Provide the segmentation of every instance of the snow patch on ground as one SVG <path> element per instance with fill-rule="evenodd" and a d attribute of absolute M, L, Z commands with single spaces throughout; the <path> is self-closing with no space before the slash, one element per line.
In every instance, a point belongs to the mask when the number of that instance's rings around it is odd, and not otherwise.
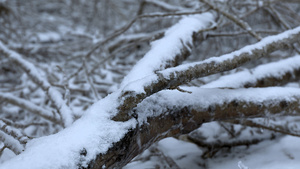
<path fill-rule="evenodd" d="M 252 145 L 248 148 L 244 146 L 234 148 L 232 156 L 229 153 L 227 157 L 220 157 L 209 159 L 207 165 L 209 169 L 217 169 L 222 168 L 239 169 L 238 164 L 240 160 L 245 166 L 246 166 L 250 169 L 294 169 L 299 168 L 300 164 L 300 137 L 286 136 L 282 138 L 270 141 L 265 141 L 260 143 L 256 145 Z"/>
<path fill-rule="evenodd" d="M 167 138 L 162 140 L 155 146 L 165 155 L 170 157 L 180 168 L 187 169 L 201 169 L 202 167 L 206 169 L 277 169 L 297 169 L 300 165 L 300 137 L 286 136 L 274 140 L 264 141 L 254 145 L 249 146 L 251 147 L 241 146 L 231 148 L 230 151 L 220 151 L 214 158 L 202 160 L 201 156 L 205 149 L 199 147 L 192 143 L 182 141 L 172 138 Z M 143 169 L 154 168 L 159 165 L 159 158 L 161 161 L 161 157 L 153 157 L 145 161 L 139 160 L 134 160 L 123 168 L 126 169 Z M 150 157 L 150 153 L 148 149 L 138 158 L 143 158 Z"/>

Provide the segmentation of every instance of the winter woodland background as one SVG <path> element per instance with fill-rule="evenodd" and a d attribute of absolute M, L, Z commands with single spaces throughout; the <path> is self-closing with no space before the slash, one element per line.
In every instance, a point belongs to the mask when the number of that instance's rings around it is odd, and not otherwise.
<path fill-rule="evenodd" d="M 300 26 L 300 0 L 294 0 L 141 0 L 0 0 L 0 168 L 122 168 L 130 169 L 137 168 L 234 168 L 238 169 L 259 168 L 300 168 L 300 149 L 299 107 L 300 95 L 299 83 L 300 73 Z"/>

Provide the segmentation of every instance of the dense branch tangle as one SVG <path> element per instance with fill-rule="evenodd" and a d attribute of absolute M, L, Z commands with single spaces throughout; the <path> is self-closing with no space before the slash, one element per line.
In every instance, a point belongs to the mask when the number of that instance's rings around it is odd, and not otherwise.
<path fill-rule="evenodd" d="M 180 86 L 198 78 L 220 73 L 234 69 L 246 63 L 270 55 L 271 52 L 288 48 L 299 40 L 300 32 L 300 27 L 282 33 L 278 35 L 262 38 L 254 28 L 239 16 L 217 7 L 206 0 L 202 0 L 210 8 L 215 11 L 198 15 L 199 11 L 207 11 L 206 5 L 201 10 L 188 7 L 178 7 L 157 1 L 147 1 L 143 2 L 175 13 L 165 13 L 143 14 L 143 10 L 139 10 L 137 16 L 108 36 L 91 43 L 93 47 L 82 52 L 82 61 L 88 58 L 93 61 L 97 57 L 90 58 L 99 47 L 107 48 L 108 52 L 96 63 L 100 63 L 90 71 L 87 62 L 78 64 L 74 76 L 80 71 L 84 70 L 86 78 L 96 98 L 100 98 L 97 94 L 97 90 L 93 81 L 89 76 L 99 65 L 108 66 L 105 61 L 115 56 L 109 56 L 110 52 L 118 53 L 122 44 L 128 41 L 136 41 L 141 38 L 147 41 L 154 35 L 160 36 L 164 34 L 163 38 L 154 42 L 151 49 L 145 56 L 145 60 L 141 60 L 125 78 L 119 90 L 114 90 L 113 94 L 101 100 L 88 111 L 86 115 L 75 124 L 60 134 L 57 140 L 69 139 L 76 144 L 67 150 L 75 160 L 71 161 L 56 160 L 50 167 L 58 167 L 101 168 L 122 167 L 153 143 L 165 137 L 177 135 L 190 132 L 207 122 L 216 121 L 237 122 L 241 121 L 250 126 L 255 124 L 245 121 L 253 118 L 271 116 L 299 116 L 299 107 L 300 91 L 296 89 L 278 87 L 258 89 L 238 89 L 245 87 L 265 87 L 284 84 L 291 81 L 299 79 L 299 65 L 295 63 L 291 69 L 277 69 L 271 72 L 264 72 L 258 76 L 254 72 L 261 70 L 259 67 L 248 70 L 252 74 L 253 79 L 241 80 L 234 84 L 224 83 L 224 79 L 237 78 L 247 70 L 235 73 L 229 72 L 229 75 L 197 88 Z M 233 32 L 229 35 L 250 35 L 260 42 L 250 45 L 231 53 L 211 58 L 198 62 L 179 65 L 191 55 L 194 40 L 205 31 L 215 29 L 221 21 L 216 24 L 216 12 L 224 16 L 245 31 L 241 33 Z M 73 122 L 71 107 L 58 91 L 45 79 L 35 73 L 38 69 L 21 55 L 9 47 L 10 43 L 0 43 L 0 52 L 19 65 L 37 85 L 41 87 L 48 96 L 59 114 L 55 115 L 51 112 L 35 104 L 28 104 L 27 100 L 0 92 L 0 99 L 27 110 L 52 123 L 67 126 Z M 188 15 L 184 23 L 182 20 L 165 32 L 161 30 L 144 34 L 129 35 L 119 36 L 132 28 L 132 24 L 141 19 L 146 20 L 151 18 Z M 6 126 L 14 126 L 10 121 L 0 120 L 3 124 L 1 128 L 0 139 L 5 143 L 0 152 L 7 147 L 17 154 L 23 150 L 28 138 Z M 52 143 L 52 147 L 46 147 L 40 152 L 32 145 L 23 153 L 34 154 L 44 152 L 44 158 L 38 165 L 47 164 L 47 150 L 58 154 L 53 159 L 60 159 L 60 143 L 56 145 L 55 135 L 45 139 Z M 92 149 L 87 140 L 86 145 L 82 144 L 90 135 L 81 134 L 80 131 L 89 132 L 90 123 L 98 120 L 94 126 L 97 130 L 91 140 L 96 140 Z M 18 163 L 9 162 L 3 167 L 22 165 L 31 158 L 21 154 Z M 118 127 L 116 132 L 109 133 L 108 137 L 117 138 L 112 140 L 100 134 L 104 128 L 109 130 L 111 126 Z M 278 63 L 288 65 L 299 60 L 297 56 Z M 125 133 L 119 132 L 124 130 L 120 126 L 124 124 L 130 124 Z M 265 68 L 269 68 L 275 65 L 261 65 Z M 258 5 L 257 9 L 267 4 L 263 3 Z M 277 11 L 273 11 L 276 17 L 280 17 Z M 291 26 L 287 23 L 283 23 L 287 29 Z M 250 5 L 256 6 L 255 2 L 249 1 Z M 150 59 L 156 60 L 155 64 L 150 63 Z M 105 44 L 118 37 L 113 43 Z M 73 75 L 70 75 L 67 81 L 71 81 Z M 281 93 L 271 93 L 275 90 L 281 91 Z M 281 32 L 273 29 L 270 33 Z M 39 125 L 44 125 L 44 123 L 31 123 Z M 87 33 L 86 37 L 94 38 Z M 207 40 L 204 35 L 201 40 Z M 260 98 L 257 92 L 264 96 Z M 21 127 L 28 126 L 20 123 Z M 109 124 L 103 128 L 102 124 Z M 78 134 L 73 137 L 72 132 Z M 103 107 L 97 107 L 98 103 Z M 12 142 L 6 141 L 12 138 Z"/>

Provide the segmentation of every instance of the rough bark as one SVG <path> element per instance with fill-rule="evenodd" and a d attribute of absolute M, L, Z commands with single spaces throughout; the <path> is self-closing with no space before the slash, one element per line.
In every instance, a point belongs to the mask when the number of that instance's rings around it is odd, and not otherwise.
<path fill-rule="evenodd" d="M 145 93 L 137 93 L 134 91 L 126 91 L 126 88 L 123 92 L 122 100 L 123 102 L 121 106 L 119 106 L 120 113 L 114 117 L 114 120 L 121 121 L 125 121 L 129 119 L 128 112 L 144 99 L 149 96 L 155 93 L 164 89 L 173 89 L 182 84 L 184 84 L 194 79 L 218 73 L 234 69 L 252 60 L 258 59 L 267 55 L 267 54 L 280 49 L 288 48 L 288 45 L 298 41 L 300 36 L 300 28 L 296 28 L 286 35 L 283 35 L 287 32 L 267 38 L 255 44 L 247 46 L 239 50 L 229 54 L 221 56 L 217 58 L 211 58 L 207 60 L 195 64 L 185 65 L 185 69 L 180 66 L 172 68 L 166 69 L 162 71 L 157 72 L 156 79 L 154 82 L 152 75 L 149 79 L 151 80 L 144 80 L 148 83 L 151 83 L 151 85 L 145 85 L 144 89 Z M 222 58 L 221 62 L 219 58 Z"/>
<path fill-rule="evenodd" d="M 300 113 L 299 104 L 299 97 L 290 102 L 282 99 L 274 100 L 263 100 L 259 102 L 249 102 L 241 100 L 230 100 L 224 104 L 213 103 L 209 106 L 204 108 L 197 105 L 199 104 L 189 105 L 182 107 L 178 107 L 174 104 L 173 108 L 157 117 L 151 117 L 147 119 L 148 124 L 142 124 L 141 126 L 131 130 L 118 142 L 111 147 L 106 154 L 100 154 L 94 161 L 90 162 L 89 168 L 97 169 L 104 166 L 107 168 L 121 168 L 133 159 L 137 155 L 147 148 L 153 143 L 163 138 L 173 136 L 180 134 L 188 133 L 201 126 L 202 123 L 221 120 L 227 120 L 245 118 L 249 118 L 264 117 L 268 114 L 273 115 L 294 115 Z"/>

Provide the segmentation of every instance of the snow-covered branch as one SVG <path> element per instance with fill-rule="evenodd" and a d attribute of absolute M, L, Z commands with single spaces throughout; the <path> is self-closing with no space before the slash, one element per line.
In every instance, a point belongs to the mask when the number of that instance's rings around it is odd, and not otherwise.
<path fill-rule="evenodd" d="M 12 50 L 7 47 L 0 41 L 0 52 L 4 54 L 4 56 L 5 56 L 13 61 L 25 71 L 32 80 L 35 83 L 41 87 L 46 93 L 49 97 L 49 99 L 53 102 L 55 107 L 61 115 L 65 126 L 67 126 L 71 125 L 74 120 L 72 116 L 73 116 L 72 110 L 66 105 L 66 101 L 63 99 L 62 94 L 53 87 L 50 84 L 47 80 L 47 79 L 42 76 L 33 64 L 26 60 L 18 53 Z"/>
<path fill-rule="evenodd" d="M 123 105 L 119 107 L 123 112 L 134 107 L 145 98 L 161 90 L 169 88 L 175 88 L 180 85 L 188 82 L 194 79 L 234 69 L 252 60 L 260 58 L 267 55 L 267 54 L 277 50 L 286 48 L 290 44 L 292 44 L 298 40 L 300 36 L 300 27 L 294 28 L 296 29 L 289 30 L 277 35 L 267 37 L 263 39 L 259 42 L 248 46 L 246 46 L 241 49 L 228 54 L 223 55 L 219 57 L 213 57 L 203 61 L 199 62 L 181 65 L 173 68 L 169 68 L 161 71 L 157 71 L 155 75 L 146 76 L 138 78 L 142 80 L 137 80 L 124 86 L 123 93 L 124 99 Z M 126 114 L 121 113 L 113 119 L 117 120 L 124 120 L 129 118 Z"/>
<path fill-rule="evenodd" d="M 126 135 L 104 154 L 99 155 L 95 161 L 91 163 L 91 168 L 95 168 L 103 166 L 110 168 L 117 167 L 121 167 L 150 144 L 165 137 L 174 136 L 178 134 L 188 133 L 199 127 L 203 123 L 212 121 L 236 119 L 264 117 L 272 115 L 276 116 L 293 115 L 299 115 L 300 111 L 299 107 L 300 95 L 300 90 L 292 88 L 278 88 L 278 87 L 262 89 L 202 89 L 192 87 L 184 89 L 192 92 L 192 94 L 180 92 L 175 90 L 168 90 L 162 91 L 147 98 L 134 109 L 137 114 L 138 126 L 128 131 Z M 116 147 L 122 147 L 122 149 L 116 149 Z"/>
<path fill-rule="evenodd" d="M 29 111 L 50 121 L 54 123 L 60 124 L 61 123 L 59 118 L 55 116 L 55 114 L 47 110 L 36 105 L 31 102 L 21 98 L 17 97 L 14 96 L 8 93 L 4 93 L 0 92 L 0 99 L 1 99 L 10 103 L 16 105 Z"/>
<path fill-rule="evenodd" d="M 22 144 L 25 145 L 27 142 L 29 138 L 26 136 L 25 136 L 19 132 L 20 131 L 14 129 L 9 126 L 8 125 L 8 124 L 1 120 L 0 121 L 0 130 L 11 136 L 17 140 Z"/>
<path fill-rule="evenodd" d="M 228 75 L 223 76 L 216 80 L 200 87 L 204 88 L 227 88 L 225 87 L 231 88 L 254 87 L 265 87 L 279 84 L 283 84 L 296 79 L 300 76 L 299 71 L 300 73 L 300 56 L 299 55 L 285 59 L 280 60 L 276 62 L 260 65 L 253 69 L 248 70 L 248 69 L 235 73 Z"/>
<path fill-rule="evenodd" d="M 25 136 L 18 131 L 19 130 L 14 129 L 7 125 L 4 121 L 0 120 L 0 141 L 4 143 L 5 147 L 6 147 L 11 150 L 16 154 L 20 154 L 24 149 L 26 142 L 27 144 L 28 139 L 29 138 Z"/>
<path fill-rule="evenodd" d="M 46 3 L 37 0 L 23 1 L 2 1 L 3 4 L 14 12 L 0 15 L 0 48 L 0 98 L 1 102 L 0 125 L 0 169 L 81 168 L 121 168 L 154 143 L 166 137 L 187 134 L 196 129 L 202 133 L 195 133 L 201 140 L 197 143 L 209 149 L 250 144 L 284 134 L 300 136 L 298 122 L 300 118 L 300 91 L 298 82 L 300 78 L 300 56 L 286 57 L 295 55 L 299 47 L 300 31 L 300 17 L 300 4 L 291 4 L 292 1 L 277 1 L 249 0 L 245 1 L 215 0 L 184 1 L 144 0 L 137 3 L 133 0 L 120 1 L 116 0 L 104 1 L 72 1 L 64 2 L 57 0 Z M 182 167 L 170 154 L 157 150 L 160 157 L 176 168 Z M 206 129 L 207 124 L 222 128 L 215 133 L 221 137 L 213 137 L 212 131 Z M 203 82 L 201 87 L 185 87 L 193 80 Z M 209 157 L 201 149 L 196 156 Z M 284 87 L 269 87 L 276 85 L 282 85 L 292 82 Z M 260 128 L 273 130 L 259 133 Z M 202 160 L 200 165 L 205 166 L 208 160 Z M 261 38 L 275 33 L 279 35 Z M 287 27 L 294 29 L 283 32 Z M 18 155 L 11 157 L 11 151 Z M 60 92 L 65 91 L 65 96 Z"/>

